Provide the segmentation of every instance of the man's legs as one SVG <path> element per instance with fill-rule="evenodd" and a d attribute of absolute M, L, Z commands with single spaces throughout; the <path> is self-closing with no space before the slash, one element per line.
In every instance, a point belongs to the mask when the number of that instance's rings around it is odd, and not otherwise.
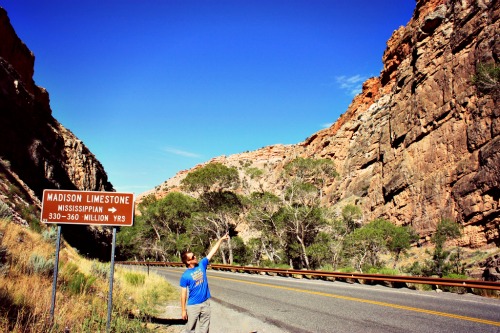
<path fill-rule="evenodd" d="M 199 333 L 208 333 L 209 331 L 210 322 L 211 312 L 210 300 L 207 300 L 199 305 L 201 305 L 200 317 L 199 322 L 200 327 L 199 328 Z"/>
<path fill-rule="evenodd" d="M 192 305 L 188 305 L 186 308 L 187 313 L 188 317 L 187 322 L 185 328 L 185 332 L 188 333 L 194 333 L 202 310 L 202 305 L 205 303 L 201 303 L 201 304 Z"/>

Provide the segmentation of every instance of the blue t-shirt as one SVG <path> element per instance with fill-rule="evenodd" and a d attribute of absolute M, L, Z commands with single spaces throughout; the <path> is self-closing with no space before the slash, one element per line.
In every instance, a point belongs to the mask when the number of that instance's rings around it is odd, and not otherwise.
<path fill-rule="evenodd" d="M 188 298 L 187 305 L 192 305 L 199 304 L 205 301 L 211 297 L 206 273 L 207 267 L 209 263 L 208 259 L 205 256 L 194 268 L 190 268 L 185 271 L 181 277 L 180 282 L 180 287 L 188 289 Z"/>

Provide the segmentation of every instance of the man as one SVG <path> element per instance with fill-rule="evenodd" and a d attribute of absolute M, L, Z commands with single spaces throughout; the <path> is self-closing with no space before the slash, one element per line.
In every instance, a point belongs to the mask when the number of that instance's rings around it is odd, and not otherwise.
<path fill-rule="evenodd" d="M 205 258 L 199 262 L 194 254 L 189 251 L 184 251 L 181 255 L 182 262 L 186 265 L 187 269 L 180 278 L 181 294 L 181 302 L 182 316 L 183 320 L 187 320 L 185 332 L 194 332 L 198 325 L 198 332 L 203 333 L 209 332 L 210 318 L 211 312 L 209 298 L 211 297 L 206 273 L 207 267 L 210 260 L 217 251 L 224 240 L 229 240 L 229 236 L 227 233 L 217 241 Z"/>

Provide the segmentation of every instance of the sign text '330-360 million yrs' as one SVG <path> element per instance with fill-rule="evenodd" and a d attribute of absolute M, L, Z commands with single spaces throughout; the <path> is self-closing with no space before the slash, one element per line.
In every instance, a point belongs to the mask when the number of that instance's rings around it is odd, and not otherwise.
<path fill-rule="evenodd" d="M 133 224 L 134 202 L 134 195 L 130 193 L 102 192 L 90 191 L 44 190 L 42 208 L 42 214 L 41 218 L 43 223 L 79 224 L 98 225 L 129 226 Z"/>

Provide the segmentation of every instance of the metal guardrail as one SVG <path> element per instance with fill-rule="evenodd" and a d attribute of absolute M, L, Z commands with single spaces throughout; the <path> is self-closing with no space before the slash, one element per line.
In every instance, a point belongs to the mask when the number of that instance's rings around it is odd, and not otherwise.
<path fill-rule="evenodd" d="M 247 273 L 286 276 L 290 276 L 323 279 L 331 279 L 347 281 L 352 281 L 356 280 L 359 282 L 374 281 L 378 281 L 394 283 L 402 283 L 437 285 L 443 286 L 469 288 L 496 290 L 500 290 L 500 282 L 484 281 L 480 280 L 458 279 L 431 277 L 386 275 L 378 274 L 346 273 L 310 270 L 302 270 L 266 268 L 247 266 L 239 266 L 215 264 L 211 264 L 209 267 L 214 270 Z M 115 264 L 130 265 L 152 266 L 175 267 L 184 267 L 183 263 L 166 262 L 130 261 L 126 262 L 122 261 Z"/>

